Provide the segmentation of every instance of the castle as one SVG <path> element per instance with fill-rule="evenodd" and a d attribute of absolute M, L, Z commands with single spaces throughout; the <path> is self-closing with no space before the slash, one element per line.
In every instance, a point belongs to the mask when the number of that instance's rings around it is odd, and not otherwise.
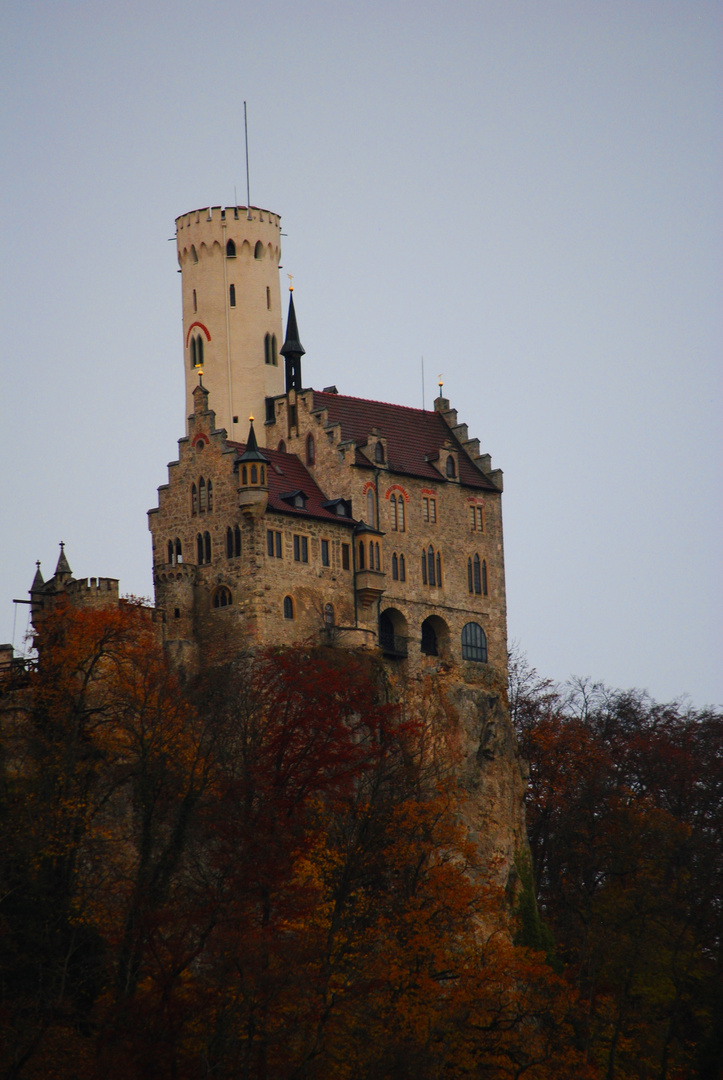
<path fill-rule="evenodd" d="M 504 881 L 524 840 L 523 785 L 506 704 L 506 613 L 501 505 L 502 479 L 441 392 L 430 411 L 346 396 L 330 385 L 320 391 L 304 386 L 301 345 L 293 294 L 290 290 L 285 334 L 279 284 L 280 218 L 257 207 L 207 207 L 178 217 L 176 235 L 182 286 L 187 429 L 148 520 L 152 538 L 155 608 L 152 614 L 172 660 L 187 672 L 256 646 L 302 643 L 365 649 L 380 658 L 399 695 L 455 709 L 463 756 L 457 772 L 469 794 L 466 816 L 469 832 L 489 860 L 497 860 Z M 34 625 L 61 595 L 76 603 L 118 603 L 118 582 L 112 579 L 75 581 L 62 548 L 55 575 L 46 583 L 38 570 L 30 591 Z"/>

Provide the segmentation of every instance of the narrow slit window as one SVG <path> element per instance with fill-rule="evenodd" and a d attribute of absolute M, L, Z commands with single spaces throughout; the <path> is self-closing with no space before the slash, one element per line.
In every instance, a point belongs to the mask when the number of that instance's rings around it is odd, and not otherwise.
<path fill-rule="evenodd" d="M 235 284 L 232 282 L 229 286 L 229 307 L 236 307 L 236 295 Z"/>

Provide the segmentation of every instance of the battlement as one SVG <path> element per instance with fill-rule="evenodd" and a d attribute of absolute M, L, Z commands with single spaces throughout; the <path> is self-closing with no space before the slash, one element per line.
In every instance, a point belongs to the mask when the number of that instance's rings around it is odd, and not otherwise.
<path fill-rule="evenodd" d="M 91 577 L 84 579 L 76 579 L 69 582 L 65 585 L 65 593 L 79 600 L 97 598 L 106 602 L 119 600 L 119 579 L 100 577 Z"/>

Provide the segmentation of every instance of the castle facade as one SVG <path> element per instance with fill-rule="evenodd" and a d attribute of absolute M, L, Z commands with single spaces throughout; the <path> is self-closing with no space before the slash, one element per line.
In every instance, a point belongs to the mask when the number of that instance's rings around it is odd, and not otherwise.
<path fill-rule="evenodd" d="M 454 664 L 465 681 L 490 668 L 502 676 L 506 670 L 506 616 L 501 505 L 502 478 L 440 391 L 432 412 L 346 396 L 329 386 L 320 391 L 304 386 L 300 341 L 293 295 L 290 291 L 286 332 L 282 342 L 279 280 L 280 218 L 260 208 L 210 207 L 177 218 L 178 259 L 182 275 L 184 364 L 188 411 L 187 430 L 149 520 L 153 541 L 154 587 L 168 649 L 189 664 L 199 663 L 207 647 L 328 641 L 345 647 L 367 646 L 391 660 L 417 667 Z"/>

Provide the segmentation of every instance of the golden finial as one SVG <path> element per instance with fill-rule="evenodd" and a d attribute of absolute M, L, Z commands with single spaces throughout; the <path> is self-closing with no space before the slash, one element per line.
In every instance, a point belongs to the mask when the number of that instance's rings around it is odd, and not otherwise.
<path fill-rule="evenodd" d="M 287 276 L 289 279 L 289 291 L 293 293 L 293 279 L 294 275 L 288 272 Z"/>
<path fill-rule="evenodd" d="M 249 418 L 249 422 L 252 423 L 254 422 L 254 419 L 253 415 L 250 415 Z"/>
<path fill-rule="evenodd" d="M 441 373 L 438 377 L 438 384 L 440 391 L 440 396 L 441 398 L 442 394 L 443 381 Z"/>

